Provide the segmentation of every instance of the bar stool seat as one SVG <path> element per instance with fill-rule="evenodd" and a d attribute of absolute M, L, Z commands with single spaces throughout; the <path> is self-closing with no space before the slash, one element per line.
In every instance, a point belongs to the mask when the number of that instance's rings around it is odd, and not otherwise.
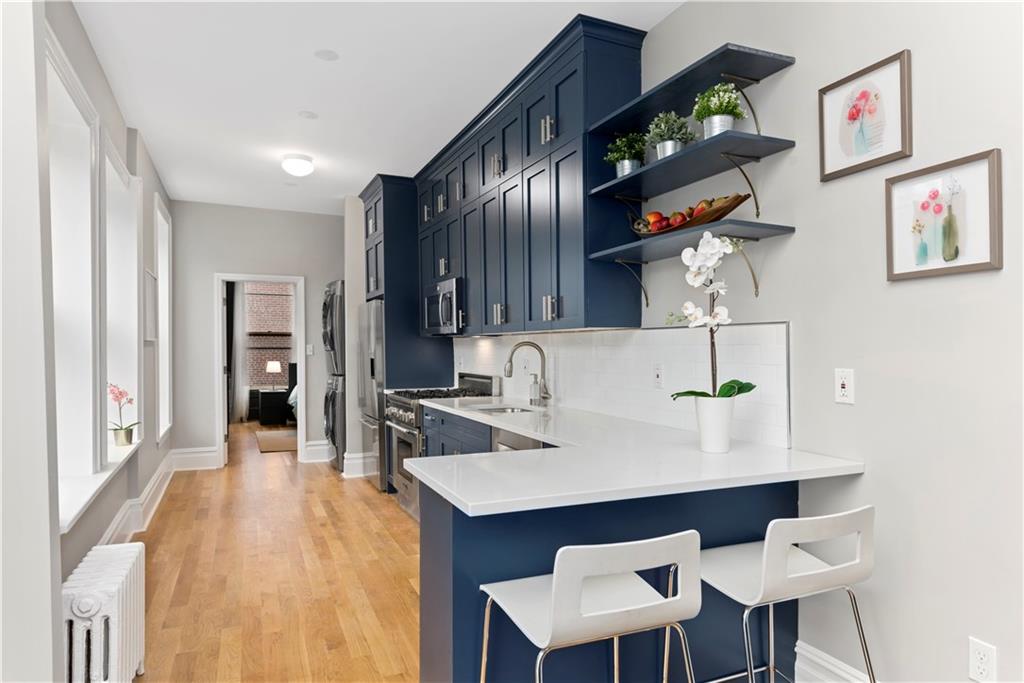
<path fill-rule="evenodd" d="M 736 602 L 746 606 L 758 605 L 762 578 L 761 564 L 764 553 L 764 541 L 714 548 L 701 551 L 701 574 L 703 580 L 717 590 Z M 790 574 L 804 574 L 828 569 L 832 566 L 796 546 L 789 546 L 786 562 Z"/>
<path fill-rule="evenodd" d="M 493 599 L 536 647 L 542 649 L 552 644 L 551 622 L 553 607 L 552 596 L 553 574 L 544 575 L 481 585 L 480 589 Z M 582 612 L 586 614 L 625 610 L 643 605 L 663 602 L 665 598 L 637 574 L 632 573 L 588 577 L 583 581 L 580 605 Z M 625 614 L 620 631 L 632 630 Z"/>
<path fill-rule="evenodd" d="M 693 669 L 685 633 L 679 622 L 691 619 L 699 613 L 701 604 L 700 573 L 700 535 L 695 529 L 656 538 L 597 545 L 564 546 L 556 552 L 553 573 L 480 585 L 480 589 L 487 597 L 484 613 L 479 682 L 486 683 L 491 611 L 495 603 L 539 651 L 535 662 L 534 683 L 543 683 L 544 658 L 553 650 L 605 640 L 612 640 L 614 683 L 620 680 L 620 636 L 647 631 L 664 630 L 662 682 L 669 682 L 669 644 L 672 630 L 678 635 L 688 682 L 694 683 Z M 663 595 L 635 572 L 668 568 L 668 585 Z"/>

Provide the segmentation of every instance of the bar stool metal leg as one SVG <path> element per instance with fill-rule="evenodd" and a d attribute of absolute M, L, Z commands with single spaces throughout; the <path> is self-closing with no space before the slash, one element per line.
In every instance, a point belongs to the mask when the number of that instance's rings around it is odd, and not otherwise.
<path fill-rule="evenodd" d="M 750 615 L 754 608 L 752 607 L 745 607 L 743 614 L 743 631 L 748 683 L 755 683 L 753 657 L 749 619 Z"/>
<path fill-rule="evenodd" d="M 543 683 L 543 663 L 546 656 L 551 650 L 547 649 L 543 649 L 537 655 L 535 667 L 535 683 Z"/>
<path fill-rule="evenodd" d="M 692 660 L 685 631 L 680 624 L 674 623 L 668 627 L 676 630 L 679 636 L 688 683 L 695 683 L 695 678 L 692 665 Z M 668 659 L 666 654 L 665 667 L 665 673 L 667 681 L 667 665 Z"/>
<path fill-rule="evenodd" d="M 775 642 L 774 615 L 774 603 L 769 603 L 768 608 L 769 632 L 769 650 L 768 677 L 769 683 L 775 683 L 776 677 Z"/>
<path fill-rule="evenodd" d="M 620 683 L 620 641 L 619 636 L 614 636 L 612 640 L 613 640 L 614 683 Z"/>
<path fill-rule="evenodd" d="M 856 597 L 852 589 L 848 585 L 845 589 L 849 596 L 861 646 L 865 662 L 866 670 L 870 683 L 876 683 L 875 677 L 864 632 L 857 602 Z"/>
<path fill-rule="evenodd" d="M 489 639 L 489 627 L 493 598 L 489 596 L 486 603 L 485 610 L 483 628 L 480 679 L 480 683 L 486 683 L 486 674 Z"/>
<path fill-rule="evenodd" d="M 663 670 L 662 683 L 669 683 L 669 668 L 670 646 L 670 641 L 671 627 L 666 627 L 665 630 L 664 646 L 663 651 Z"/>

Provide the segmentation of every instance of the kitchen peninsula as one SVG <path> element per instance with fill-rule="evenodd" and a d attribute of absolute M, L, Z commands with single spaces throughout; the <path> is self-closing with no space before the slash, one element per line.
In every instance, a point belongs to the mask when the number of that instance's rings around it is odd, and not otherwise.
<path fill-rule="evenodd" d="M 863 473 L 862 462 L 746 442 L 735 442 L 730 454 L 710 455 L 699 452 L 696 433 L 581 410 L 523 405 L 499 398 L 426 400 L 424 406 L 542 441 L 555 448 L 411 459 L 405 466 L 420 482 L 421 548 L 421 681 L 478 681 L 484 600 L 478 589 L 483 583 L 550 573 L 557 549 L 565 545 L 615 542 L 647 538 L 689 529 L 700 530 L 702 548 L 761 540 L 770 519 L 798 516 L 798 481 Z M 717 678 L 744 669 L 739 606 L 705 586 L 701 614 L 686 625 L 698 680 Z M 499 610 L 494 610 L 487 681 L 523 681 L 531 678 L 536 650 Z M 588 682 L 612 680 L 611 644 L 597 643 L 552 652 L 545 663 L 548 680 Z M 657 632 L 624 637 L 621 658 L 624 680 L 658 680 L 663 640 Z M 797 605 L 790 603 L 776 609 L 776 636 L 780 670 L 792 678 L 797 627 Z M 646 572 L 644 577 L 662 592 L 667 585 L 667 567 Z M 767 636 L 762 624 L 755 622 L 755 650 Z M 682 673 L 682 664 L 674 650 L 672 670 Z M 502 407 L 518 407 L 522 412 L 501 412 Z"/>

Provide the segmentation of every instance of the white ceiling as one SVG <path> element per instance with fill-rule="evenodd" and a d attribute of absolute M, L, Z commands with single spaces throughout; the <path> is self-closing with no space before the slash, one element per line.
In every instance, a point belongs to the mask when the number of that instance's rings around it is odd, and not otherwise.
<path fill-rule="evenodd" d="M 359 192 L 376 172 L 412 176 L 526 65 L 576 14 L 583 13 L 647 30 L 681 4 L 637 2 L 542 3 L 213 3 L 77 2 L 76 7 L 128 123 L 141 132 L 170 195 L 177 199 L 325 213 L 341 213 L 341 197 Z M 291 178 L 280 169 L 280 157 L 289 151 L 313 155 L 318 170 L 306 179 Z M 339 53 L 338 61 L 323 61 L 312 54 L 325 48 Z M 318 113 L 315 121 L 299 117 L 302 110 Z"/>

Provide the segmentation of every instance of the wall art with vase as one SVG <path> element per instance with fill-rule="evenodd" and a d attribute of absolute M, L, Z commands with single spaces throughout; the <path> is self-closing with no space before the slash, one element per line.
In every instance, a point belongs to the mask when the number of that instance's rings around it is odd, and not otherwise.
<path fill-rule="evenodd" d="M 888 280 L 894 280 L 1002 268 L 1001 183 L 1001 155 L 999 149 L 994 149 L 886 179 L 886 191 Z"/>
<path fill-rule="evenodd" d="M 904 50 L 818 90 L 820 180 L 824 182 L 912 155 L 911 91 L 910 86 L 910 50 Z"/>

